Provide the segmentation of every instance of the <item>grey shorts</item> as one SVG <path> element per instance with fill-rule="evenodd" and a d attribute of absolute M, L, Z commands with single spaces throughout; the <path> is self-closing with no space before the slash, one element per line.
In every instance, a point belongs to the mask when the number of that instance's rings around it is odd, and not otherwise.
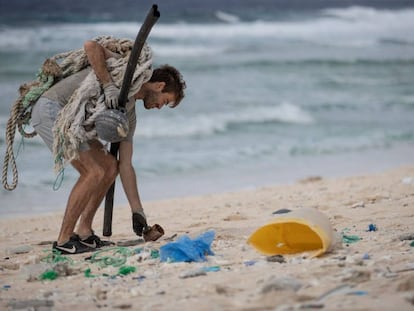
<path fill-rule="evenodd" d="M 31 123 L 33 127 L 37 133 L 43 140 L 49 149 L 53 152 L 53 127 L 58 114 L 63 107 L 57 102 L 41 96 L 34 106 L 32 110 Z M 89 143 L 82 143 L 80 146 L 79 151 L 85 151 L 90 149 Z"/>

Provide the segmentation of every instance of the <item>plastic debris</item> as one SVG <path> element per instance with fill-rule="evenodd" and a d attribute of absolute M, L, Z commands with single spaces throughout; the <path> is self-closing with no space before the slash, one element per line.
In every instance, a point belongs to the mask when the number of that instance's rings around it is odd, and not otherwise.
<path fill-rule="evenodd" d="M 299 309 L 323 309 L 325 306 L 326 305 L 322 303 L 310 302 L 308 303 L 303 303 L 299 305 Z"/>
<path fill-rule="evenodd" d="M 217 272 L 221 270 L 220 266 L 209 266 L 211 267 L 206 267 L 202 268 L 203 271 L 208 272 Z"/>
<path fill-rule="evenodd" d="M 258 261 L 250 260 L 249 261 L 245 261 L 244 264 L 246 266 L 252 266 L 256 264 L 257 262 Z"/>
<path fill-rule="evenodd" d="M 11 288 L 11 285 L 5 284 L 7 285 L 3 285 L 3 289 L 7 290 Z"/>
<path fill-rule="evenodd" d="M 248 239 L 247 243 L 266 256 L 301 253 L 306 252 L 311 257 L 316 257 L 321 255 L 327 251 L 332 249 L 333 245 L 335 232 L 329 218 L 323 213 L 314 208 L 301 208 L 290 212 L 275 216 L 271 221 L 255 230 Z"/>
<path fill-rule="evenodd" d="M 370 259 L 370 255 L 367 253 L 365 253 L 362 257 L 363 260 L 367 260 Z"/>
<path fill-rule="evenodd" d="M 189 278 L 193 277 L 202 276 L 208 274 L 202 269 L 197 269 L 195 270 L 187 271 L 180 274 L 179 277 L 182 278 Z"/>
<path fill-rule="evenodd" d="M 69 256 L 62 256 L 60 252 L 60 251 L 53 249 L 52 251 L 46 250 L 47 255 L 39 260 L 42 262 L 52 264 L 60 262 L 67 262 L 71 264 L 73 264 L 73 259 L 68 257 Z"/>
<path fill-rule="evenodd" d="M 90 263 L 98 263 L 102 267 L 111 266 L 116 267 L 120 267 L 126 263 L 128 257 L 135 253 L 129 249 L 125 247 L 121 247 L 117 246 L 119 247 L 114 247 L 103 249 L 94 253 L 90 258 Z"/>
<path fill-rule="evenodd" d="M 284 257 L 281 255 L 274 255 L 272 256 L 267 256 L 266 259 L 268 262 L 273 262 L 284 263 L 286 262 Z"/>
<path fill-rule="evenodd" d="M 377 231 L 378 230 L 376 225 L 374 224 L 369 224 L 367 232 L 368 230 L 368 232 Z"/>
<path fill-rule="evenodd" d="M 145 241 L 141 238 L 142 239 L 129 240 L 125 240 L 119 241 L 115 244 L 118 246 L 122 247 L 126 247 L 135 246 L 139 244 L 143 244 Z"/>
<path fill-rule="evenodd" d="M 146 279 L 146 276 L 142 275 L 141 275 L 137 277 L 133 277 L 132 279 L 137 280 L 139 282 L 144 281 L 142 280 Z"/>
<path fill-rule="evenodd" d="M 349 235 L 344 233 L 350 231 L 348 230 L 350 229 L 346 228 L 342 231 L 341 236 L 342 234 L 342 242 L 348 244 L 355 243 L 361 240 L 361 238 L 359 236 L 355 235 Z"/>
<path fill-rule="evenodd" d="M 56 271 L 52 270 L 48 270 L 46 271 L 40 275 L 40 279 L 43 280 L 54 280 L 58 277 L 58 273 Z"/>
<path fill-rule="evenodd" d="M 346 294 L 347 295 L 363 296 L 368 294 L 368 291 L 360 290 L 354 290 L 356 291 L 351 291 Z"/>
<path fill-rule="evenodd" d="M 210 248 L 215 235 L 215 231 L 211 230 L 199 235 L 196 239 L 191 239 L 187 236 L 184 236 L 173 242 L 170 242 L 162 246 L 159 253 L 161 262 L 197 262 L 206 261 L 205 255 L 214 255 Z"/>
<path fill-rule="evenodd" d="M 411 247 L 414 247 L 414 242 L 413 240 L 410 244 Z"/>
<path fill-rule="evenodd" d="M 133 266 L 121 266 L 119 269 L 118 274 L 121 275 L 127 275 L 136 271 L 136 268 Z"/>
<path fill-rule="evenodd" d="M 155 259 L 160 257 L 160 254 L 158 250 L 151 250 L 151 255 L 150 255 L 152 259 Z"/>
<path fill-rule="evenodd" d="M 84 271 L 84 276 L 88 278 L 92 278 L 97 277 L 97 275 L 93 275 L 91 272 L 91 270 L 92 269 L 88 268 Z"/>
<path fill-rule="evenodd" d="M 400 241 L 410 240 L 414 240 L 414 233 L 407 233 L 409 234 L 404 234 L 399 237 Z"/>
<path fill-rule="evenodd" d="M 291 210 L 289 209 L 280 209 L 278 210 L 273 212 L 272 214 L 283 214 L 291 212 Z"/>

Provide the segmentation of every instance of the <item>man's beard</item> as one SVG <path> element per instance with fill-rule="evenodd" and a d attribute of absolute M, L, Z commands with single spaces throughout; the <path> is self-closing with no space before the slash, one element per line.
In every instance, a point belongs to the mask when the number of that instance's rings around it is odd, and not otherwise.
<path fill-rule="evenodd" d="M 157 97 L 153 91 L 148 91 L 148 92 L 145 96 L 143 100 L 144 103 L 144 107 L 147 109 L 151 109 L 156 107 L 155 104 L 157 103 L 156 100 Z"/>

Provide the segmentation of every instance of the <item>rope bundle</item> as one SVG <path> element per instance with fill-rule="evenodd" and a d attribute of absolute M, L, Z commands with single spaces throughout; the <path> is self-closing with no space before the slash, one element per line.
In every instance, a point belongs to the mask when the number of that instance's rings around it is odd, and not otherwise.
<path fill-rule="evenodd" d="M 24 84 L 19 89 L 20 95 L 12 106 L 6 129 L 6 150 L 3 167 L 2 178 L 3 187 L 7 190 L 14 190 L 18 183 L 18 173 L 13 148 L 16 128 L 24 138 L 30 138 L 36 135 L 35 131 L 28 133 L 23 128 L 30 123 L 32 107 L 45 91 L 57 82 L 85 68 L 89 65 L 87 56 L 83 48 L 58 54 L 46 60 L 35 80 Z M 75 116 L 79 121 L 85 120 L 85 107 L 81 105 L 83 110 L 76 107 L 82 101 L 86 99 L 79 88 L 69 101 L 68 106 L 58 118 L 61 124 L 54 129 L 55 137 L 58 141 L 54 154 L 57 159 L 55 166 L 56 171 L 60 171 L 63 166 L 63 159 L 70 161 L 77 157 L 76 148 L 86 134 L 83 128 L 83 122 L 75 122 Z M 128 39 L 116 39 L 110 36 L 101 36 L 94 39 L 104 47 L 115 53 L 122 55 L 120 59 L 109 58 L 107 65 L 111 67 L 108 68 L 115 83 L 120 87 L 133 42 Z M 135 87 L 130 88 L 134 91 L 150 78 L 152 73 L 151 64 L 152 55 L 148 46 L 140 56 L 142 67 L 138 66 L 134 76 Z M 13 176 L 11 183 L 7 180 L 10 166 Z M 99 84 L 93 83 L 95 91 Z M 70 134 L 72 128 L 75 133 Z M 89 88 L 84 86 L 83 91 Z M 94 122 L 92 117 L 89 123 Z M 71 118 L 67 119 L 69 113 Z M 74 122 L 76 126 L 72 127 Z"/>

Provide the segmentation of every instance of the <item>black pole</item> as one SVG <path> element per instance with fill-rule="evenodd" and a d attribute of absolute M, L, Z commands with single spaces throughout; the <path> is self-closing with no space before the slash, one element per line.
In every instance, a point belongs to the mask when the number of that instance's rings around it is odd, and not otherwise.
<path fill-rule="evenodd" d="M 118 108 L 124 108 L 128 100 L 128 95 L 132 80 L 137 64 L 140 55 L 145 42 L 152 28 L 160 16 L 160 12 L 158 10 L 158 6 L 154 4 L 148 13 L 138 33 L 133 46 L 128 62 L 124 76 L 122 85 L 118 101 Z M 113 209 L 115 185 L 115 180 L 106 193 L 105 202 L 103 233 L 104 236 L 112 236 L 112 223 Z M 116 159 L 118 157 L 119 143 L 111 143 L 110 152 Z"/>

